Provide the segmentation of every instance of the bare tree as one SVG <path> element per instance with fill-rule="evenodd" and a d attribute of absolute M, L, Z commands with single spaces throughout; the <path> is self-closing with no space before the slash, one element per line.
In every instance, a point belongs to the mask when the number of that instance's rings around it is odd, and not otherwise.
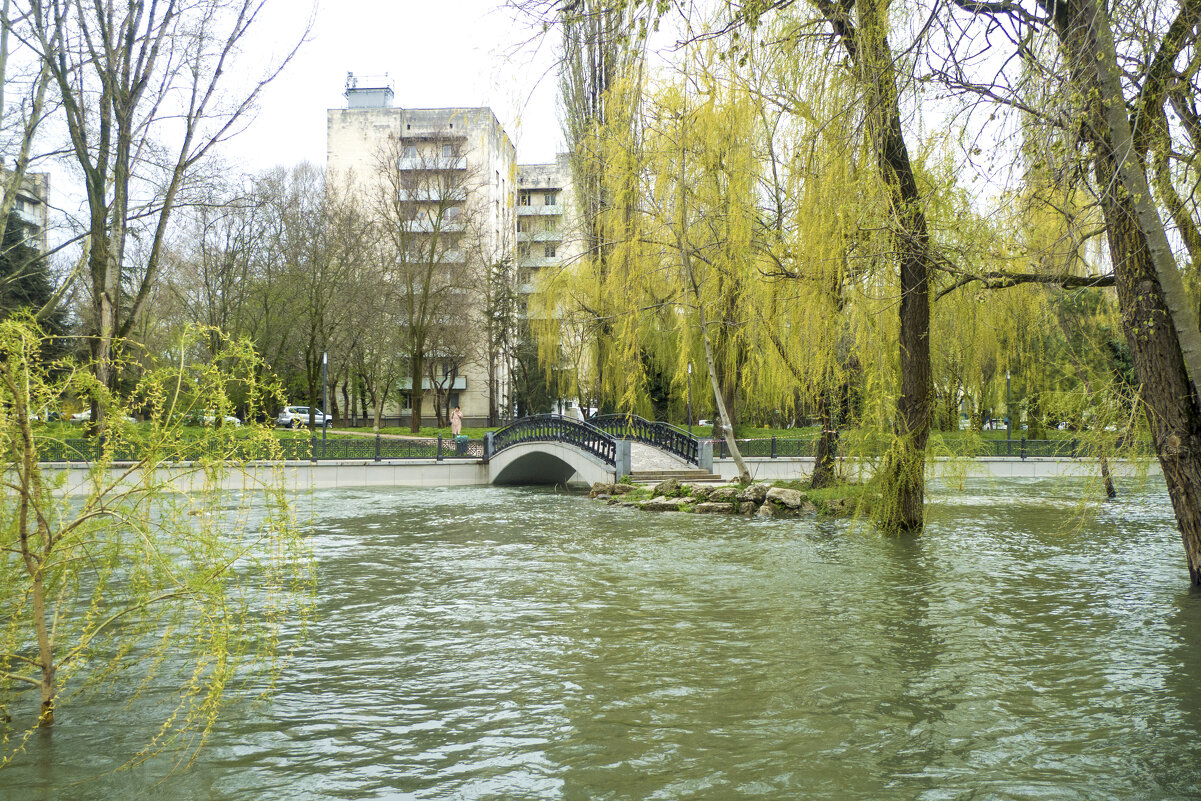
<path fill-rule="evenodd" d="M 401 322 L 408 359 L 408 375 L 412 381 L 410 431 L 418 432 L 422 422 L 426 362 L 436 351 L 439 327 L 456 318 L 463 325 L 469 317 L 470 287 L 478 271 L 473 256 L 479 249 L 468 245 L 473 226 L 469 219 L 483 212 L 473 204 L 473 196 L 479 185 L 479 178 L 466 157 L 464 137 L 427 135 L 415 142 L 396 137 L 385 142 L 377 153 L 372 200 L 374 217 L 395 260 L 390 272 L 398 292 Z"/>
<path fill-rule="evenodd" d="M 171 216 L 199 166 L 217 144 L 235 134 L 263 89 L 291 59 L 295 48 L 269 69 L 245 92 L 233 97 L 225 89 L 241 46 L 267 0 L 106 0 L 88 3 L 65 0 L 27 0 L 29 39 L 60 95 L 71 157 L 83 176 L 89 214 L 85 226 L 90 242 L 87 267 L 91 283 L 92 352 L 96 377 L 107 385 L 113 381 L 112 343 L 130 332 L 158 277 Z M 126 249 L 130 227 L 144 227 L 146 246 L 139 275 L 131 275 Z M 95 424 L 100 424 L 104 408 L 94 408 Z"/>

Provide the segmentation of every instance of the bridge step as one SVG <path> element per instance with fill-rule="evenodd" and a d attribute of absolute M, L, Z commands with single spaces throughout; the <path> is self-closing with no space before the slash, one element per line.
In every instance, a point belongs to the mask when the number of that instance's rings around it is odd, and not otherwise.
<path fill-rule="evenodd" d="M 724 483 L 724 479 L 717 475 L 707 471 L 698 469 L 696 470 L 667 470 L 645 471 L 632 471 L 630 475 L 631 481 L 635 483 L 641 483 L 656 484 L 669 479 L 676 479 L 682 482 L 693 483 Z"/>

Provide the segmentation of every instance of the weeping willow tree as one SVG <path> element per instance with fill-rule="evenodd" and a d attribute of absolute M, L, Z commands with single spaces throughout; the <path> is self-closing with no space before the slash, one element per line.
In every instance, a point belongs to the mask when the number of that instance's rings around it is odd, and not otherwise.
<path fill-rule="evenodd" d="M 545 319 L 567 316 L 587 322 L 587 330 L 578 346 L 590 356 L 586 371 L 558 372 L 565 380 L 585 382 L 585 386 L 560 384 L 560 394 L 573 391 L 611 405 L 624 380 L 621 368 L 629 362 L 629 352 L 613 353 L 613 342 L 620 338 L 609 293 L 610 284 L 623 285 L 637 246 L 636 199 L 640 133 L 638 129 L 645 55 L 646 10 L 622 0 L 580 0 L 540 10 L 535 2 L 526 10 L 557 24 L 561 32 L 560 101 L 580 230 L 576 233 L 583 246 L 582 266 L 572 270 L 571 287 L 558 294 L 559 301 Z M 552 349 L 558 338 L 546 337 L 547 347 Z"/>
<path fill-rule="evenodd" d="M 118 397 L 90 372 L 68 362 L 47 366 L 37 358 L 45 335 L 25 319 L 0 321 L 0 447 L 3 488 L 0 492 L 0 727 L 0 767 L 22 749 L 35 731 L 55 725 L 60 711 L 93 691 L 113 692 L 145 707 L 162 722 L 147 733 L 147 745 L 128 759 L 135 764 L 165 750 L 182 750 L 185 762 L 200 747 L 240 679 L 253 677 L 263 691 L 281 665 L 280 634 L 307 610 L 312 564 L 279 478 L 269 469 L 249 470 L 249 460 L 279 457 L 279 443 L 269 425 L 205 427 L 199 437 L 181 425 L 191 412 L 221 420 L 233 407 L 235 394 L 259 409 L 278 393 L 257 379 L 263 366 L 248 345 L 219 338 L 223 347 L 202 363 L 189 359 L 214 332 L 192 332 L 163 363 L 144 353 L 140 380 L 130 396 Z M 90 463 L 70 471 L 47 468 L 42 462 L 62 459 L 63 441 L 37 419 L 69 400 L 102 404 L 106 410 Z M 147 417 L 136 425 L 125 420 L 130 409 Z"/>

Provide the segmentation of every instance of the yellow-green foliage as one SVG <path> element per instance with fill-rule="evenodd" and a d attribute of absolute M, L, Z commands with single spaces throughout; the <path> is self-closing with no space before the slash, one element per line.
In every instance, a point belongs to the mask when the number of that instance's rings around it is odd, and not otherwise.
<path fill-rule="evenodd" d="M 142 354 L 143 373 L 131 395 L 119 397 L 97 383 L 83 366 L 67 362 L 47 366 L 38 359 L 43 336 L 31 322 L 10 319 L 0 323 L 0 449 L 4 486 L 0 494 L 0 703 L 12 723 L 0 723 L 0 766 L 26 745 L 32 731 L 54 710 L 101 686 L 144 705 L 162 721 L 141 752 L 127 756 L 134 763 L 166 749 L 181 749 L 186 761 L 202 744 L 220 709 L 253 667 L 256 691 L 266 690 L 279 664 L 280 631 L 303 619 L 310 602 L 312 561 L 279 476 L 266 467 L 251 477 L 249 461 L 278 456 L 279 444 L 268 426 L 211 427 L 198 440 L 182 434 L 186 411 L 202 409 L 228 413 L 234 392 L 257 410 L 275 392 L 259 380 L 263 367 L 247 343 L 226 341 L 218 332 L 196 331 L 163 361 Z M 88 466 L 68 471 L 40 464 L 58 438 L 45 436 L 31 415 L 60 408 L 70 399 L 96 403 L 105 411 L 102 454 Z M 195 364 L 188 359 L 202 336 L 221 345 L 208 361 Z M 135 409 L 146 421 L 127 424 L 125 414 Z"/>

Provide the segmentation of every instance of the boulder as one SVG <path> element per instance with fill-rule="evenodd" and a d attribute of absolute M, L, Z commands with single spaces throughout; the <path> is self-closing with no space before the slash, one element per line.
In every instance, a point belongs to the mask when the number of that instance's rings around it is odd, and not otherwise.
<path fill-rule="evenodd" d="M 634 486 L 631 484 L 625 484 L 620 483 L 612 485 L 612 495 L 624 495 L 634 490 Z"/>
<path fill-rule="evenodd" d="M 648 501 L 643 502 L 640 506 L 641 509 L 648 511 L 677 511 L 681 502 L 677 499 L 658 495 Z"/>
<path fill-rule="evenodd" d="M 678 479 L 670 478 L 656 485 L 652 491 L 653 496 L 660 496 L 671 497 L 678 496 L 681 492 L 681 484 Z"/>
<path fill-rule="evenodd" d="M 693 498 L 703 501 L 709 498 L 713 487 L 697 484 L 695 485 L 691 485 L 691 494 Z"/>
<path fill-rule="evenodd" d="M 739 488 L 730 486 L 722 486 L 714 489 L 709 493 L 708 500 L 715 502 L 733 503 L 737 501 L 740 492 Z"/>
<path fill-rule="evenodd" d="M 764 503 L 758 510 L 757 515 L 762 518 L 773 518 L 779 516 L 779 508 L 771 503 Z"/>
<path fill-rule="evenodd" d="M 839 498 L 835 498 L 826 502 L 825 509 L 827 513 L 835 515 L 843 515 L 849 513 L 851 506 L 847 499 Z"/>
<path fill-rule="evenodd" d="M 766 492 L 765 500 L 771 502 L 789 509 L 799 509 L 804 504 L 808 503 L 808 498 L 804 493 L 798 490 L 778 487 L 772 487 Z"/>
<path fill-rule="evenodd" d="M 731 503 L 711 502 L 703 502 L 697 504 L 694 510 L 696 514 L 728 514 L 732 512 L 733 508 Z"/>
<path fill-rule="evenodd" d="M 763 503 L 766 497 L 768 489 L 766 485 L 762 484 L 750 484 L 742 490 L 738 497 L 738 501 L 751 502 L 758 505 Z"/>
<path fill-rule="evenodd" d="M 602 495 L 609 495 L 613 494 L 615 485 L 610 483 L 596 482 L 591 486 L 590 497 L 592 498 L 596 498 Z"/>
<path fill-rule="evenodd" d="M 758 507 L 758 504 L 752 501 L 741 501 L 738 505 L 738 512 L 740 515 L 747 516 L 753 515 Z"/>

